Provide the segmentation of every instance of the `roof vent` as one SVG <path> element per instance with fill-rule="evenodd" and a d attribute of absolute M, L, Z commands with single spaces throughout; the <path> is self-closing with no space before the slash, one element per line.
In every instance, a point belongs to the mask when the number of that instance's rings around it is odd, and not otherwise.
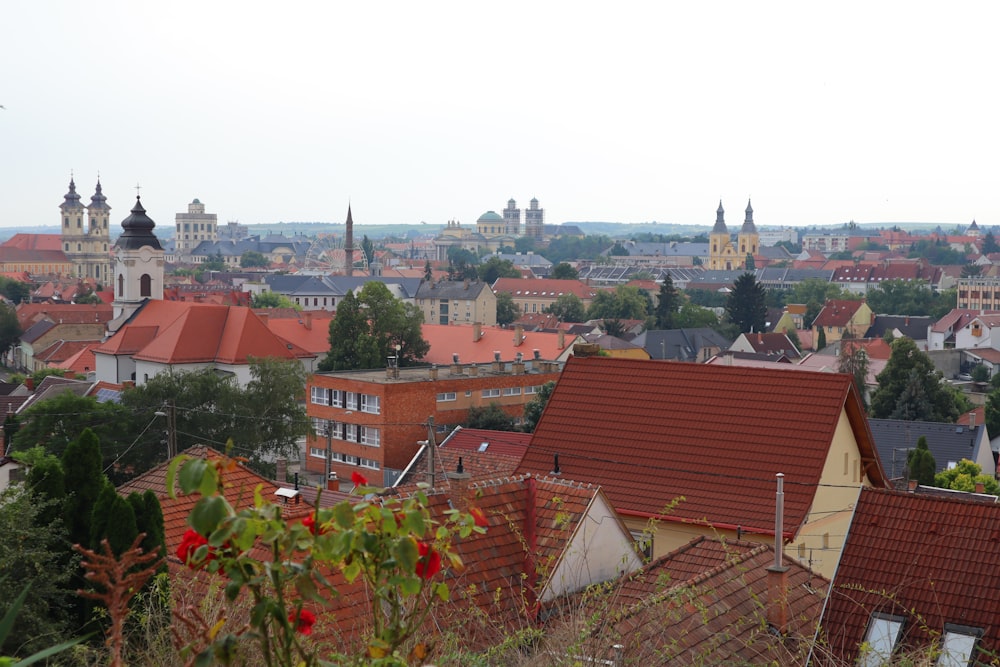
<path fill-rule="evenodd" d="M 553 458 L 554 456 L 554 462 L 553 469 L 550 474 L 555 475 L 560 475 L 561 471 L 559 463 L 559 453 L 554 453 Z"/>

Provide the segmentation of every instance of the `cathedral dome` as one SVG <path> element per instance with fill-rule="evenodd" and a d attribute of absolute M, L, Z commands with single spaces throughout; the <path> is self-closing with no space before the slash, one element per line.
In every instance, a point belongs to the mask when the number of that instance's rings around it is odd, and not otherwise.
<path fill-rule="evenodd" d="M 114 247 L 126 249 L 137 249 L 144 246 L 148 246 L 158 250 L 163 249 L 153 231 L 155 225 L 154 221 L 149 217 L 141 204 L 140 199 L 137 195 L 136 205 L 131 209 L 131 215 L 121 222 L 123 230 Z"/>
<path fill-rule="evenodd" d="M 479 223 L 490 223 L 503 222 L 503 218 L 498 214 L 494 211 L 491 210 L 481 215 L 477 221 Z"/>

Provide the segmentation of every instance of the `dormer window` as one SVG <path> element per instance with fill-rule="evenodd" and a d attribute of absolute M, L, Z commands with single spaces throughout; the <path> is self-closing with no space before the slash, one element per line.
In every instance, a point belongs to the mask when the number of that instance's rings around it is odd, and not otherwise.
<path fill-rule="evenodd" d="M 973 337 L 982 337 L 982 327 L 978 322 L 973 324 L 971 328 Z"/>
<path fill-rule="evenodd" d="M 941 652 L 936 664 L 940 667 L 966 667 L 971 664 L 979 640 L 983 634 L 983 629 L 946 623 L 944 629 L 944 635 L 942 641 Z"/>
<path fill-rule="evenodd" d="M 899 641 L 905 619 L 901 616 L 892 615 L 876 612 L 872 616 L 865 636 L 864 647 L 858 661 L 859 667 L 878 667 L 889 662 L 893 652 Z"/>

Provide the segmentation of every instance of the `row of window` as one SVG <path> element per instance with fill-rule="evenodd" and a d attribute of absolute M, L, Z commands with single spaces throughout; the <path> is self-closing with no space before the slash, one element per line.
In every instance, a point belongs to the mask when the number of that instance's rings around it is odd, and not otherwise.
<path fill-rule="evenodd" d="M 310 297 L 295 297 L 294 300 L 297 305 L 309 306 Z M 336 302 L 335 297 L 330 297 L 328 302 L 328 297 L 322 297 L 322 306 L 335 306 Z M 320 297 L 312 297 L 312 306 L 320 306 Z"/>
<path fill-rule="evenodd" d="M 518 396 L 522 394 L 522 387 L 507 387 L 502 388 L 485 389 L 481 391 L 481 398 L 491 398 L 503 396 Z M 443 392 L 437 394 L 436 398 L 437 402 L 447 402 L 457 400 L 457 392 Z M 527 386 L 523 388 L 523 393 L 528 395 L 537 393 L 541 386 Z M 465 391 L 466 397 L 471 397 L 473 391 Z"/>
<path fill-rule="evenodd" d="M 356 410 L 371 414 L 380 414 L 380 397 L 376 395 L 371 395 L 339 390 L 335 390 L 317 386 L 312 386 L 311 391 L 311 403 L 319 405 Z"/>
<path fill-rule="evenodd" d="M 317 435 L 324 437 L 328 436 L 334 439 L 353 442 L 374 447 L 380 447 L 380 432 L 379 428 L 316 418 L 313 418 L 313 426 Z"/>
<path fill-rule="evenodd" d="M 331 461 L 336 461 L 348 464 L 376 470 L 380 469 L 380 465 L 378 461 L 362 457 L 355 456 L 335 451 L 331 451 Z M 321 459 L 326 459 L 326 450 L 314 447 L 310 449 L 310 456 Z"/>
<path fill-rule="evenodd" d="M 905 617 L 875 612 L 871 617 L 865 639 L 865 649 L 857 663 L 862 667 L 878 667 L 889 662 L 902 634 Z M 936 663 L 937 667 L 966 667 L 972 662 L 978 641 L 983 636 L 983 629 L 955 624 L 946 623 L 941 641 L 940 653 Z"/>
<path fill-rule="evenodd" d="M 64 252 L 70 252 L 70 243 L 64 243 Z M 82 251 L 82 244 L 77 242 L 77 251 L 80 252 Z M 108 251 L 108 245 L 106 242 L 103 246 L 103 251 L 106 252 Z"/>
<path fill-rule="evenodd" d="M 211 231 L 211 227 L 205 223 L 193 223 L 193 228 L 191 223 L 183 223 L 183 231 Z M 181 225 L 177 223 L 177 231 L 181 231 Z"/>

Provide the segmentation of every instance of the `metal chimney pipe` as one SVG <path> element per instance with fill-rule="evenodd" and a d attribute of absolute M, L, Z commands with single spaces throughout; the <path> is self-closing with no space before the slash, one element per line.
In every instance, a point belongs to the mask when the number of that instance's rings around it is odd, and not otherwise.
<path fill-rule="evenodd" d="M 783 524 L 784 502 L 783 483 L 784 473 L 776 473 L 777 482 L 776 499 L 775 522 L 775 560 L 774 567 L 779 569 L 782 565 L 783 535 Z"/>

